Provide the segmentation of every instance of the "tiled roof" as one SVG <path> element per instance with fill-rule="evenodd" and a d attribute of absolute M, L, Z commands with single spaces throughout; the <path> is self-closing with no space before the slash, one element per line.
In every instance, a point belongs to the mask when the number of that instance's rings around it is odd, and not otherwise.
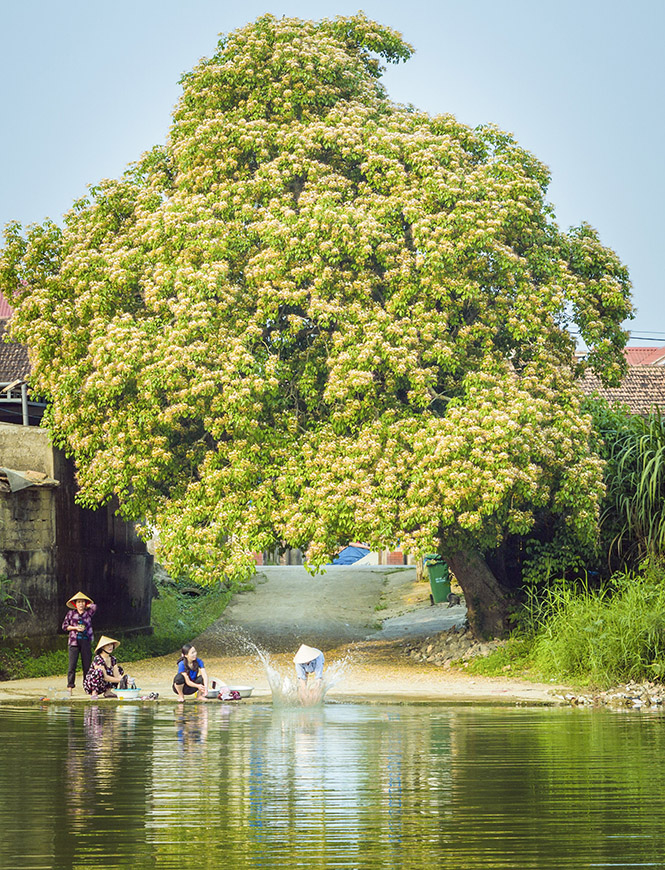
<path fill-rule="evenodd" d="M 27 347 L 14 341 L 5 342 L 7 320 L 0 318 L 0 382 L 9 382 L 21 378 L 26 378 L 30 371 Z"/>
<path fill-rule="evenodd" d="M 649 365 L 643 364 L 630 367 L 620 386 L 615 388 L 605 388 L 593 373 L 587 371 L 580 383 L 583 392 L 588 395 L 596 393 L 612 403 L 621 403 L 628 406 L 630 411 L 637 414 L 645 414 L 651 412 L 655 406 L 659 407 L 662 413 L 665 413 L 665 365 Z"/>
<path fill-rule="evenodd" d="M 0 291 L 0 319 L 5 318 L 10 318 L 14 311 Z"/>
<path fill-rule="evenodd" d="M 661 346 L 657 347 L 626 347 L 624 351 L 627 361 L 630 366 L 638 365 L 665 364 L 665 347 Z"/>

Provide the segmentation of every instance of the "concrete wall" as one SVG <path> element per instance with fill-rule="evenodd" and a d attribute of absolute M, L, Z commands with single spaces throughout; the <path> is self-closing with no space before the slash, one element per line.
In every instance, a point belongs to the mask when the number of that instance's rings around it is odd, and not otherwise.
<path fill-rule="evenodd" d="M 32 487 L 13 493 L 0 492 L 0 577 L 7 577 L 9 590 L 21 599 L 24 594 L 30 602 L 33 613 L 8 613 L 16 618 L 8 622 L 6 609 L 0 618 L 4 633 L 11 638 L 27 637 L 48 644 L 65 635 L 60 630 L 67 598 L 81 589 L 99 604 L 94 623 L 96 637 L 103 633 L 149 630 L 152 593 L 153 559 L 131 525 L 119 519 L 110 505 L 95 511 L 81 508 L 74 503 L 76 484 L 73 465 L 62 452 L 51 447 L 47 430 L 0 423 L 0 465 L 17 470 L 39 471 L 59 481 L 58 487 Z"/>

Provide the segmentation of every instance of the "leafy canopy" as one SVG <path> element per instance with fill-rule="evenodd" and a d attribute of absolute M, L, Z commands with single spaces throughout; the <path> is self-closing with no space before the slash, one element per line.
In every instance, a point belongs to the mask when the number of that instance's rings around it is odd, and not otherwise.
<path fill-rule="evenodd" d="M 552 509 L 584 540 L 594 534 L 602 486 L 601 463 L 589 445 L 590 418 L 581 413 L 574 381 L 569 325 L 577 324 L 595 368 L 609 381 L 623 371 L 621 320 L 630 314 L 628 272 L 588 225 L 562 233 L 546 199 L 548 169 L 495 126 L 469 129 L 450 115 L 434 116 L 389 101 L 380 81 L 380 59 L 396 63 L 413 53 L 400 35 L 360 15 L 316 22 L 266 17 L 221 39 L 214 55 L 186 74 L 167 143 L 148 152 L 118 180 L 103 180 L 72 206 L 63 226 L 7 227 L 0 286 L 20 302 L 12 333 L 31 347 L 34 387 L 51 401 L 46 422 L 56 442 L 77 458 L 81 503 L 92 506 L 117 498 L 124 515 L 159 527 L 165 564 L 204 580 L 251 567 L 253 553 L 281 541 L 308 548 L 313 562 L 354 537 L 376 546 L 398 541 L 413 550 L 495 546 L 506 532 L 528 533 L 535 510 Z"/>

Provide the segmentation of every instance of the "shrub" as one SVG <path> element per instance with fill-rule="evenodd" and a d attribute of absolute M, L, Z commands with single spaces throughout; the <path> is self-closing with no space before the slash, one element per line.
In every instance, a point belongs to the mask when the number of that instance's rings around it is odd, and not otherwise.
<path fill-rule="evenodd" d="M 663 563 L 653 560 L 643 566 L 642 571 L 617 574 L 600 591 L 563 584 L 549 586 L 542 600 L 538 617 L 540 624 L 534 639 L 534 660 L 537 667 L 545 674 L 559 678 L 572 678 L 599 686 L 632 679 L 637 680 L 659 678 L 665 673 L 665 580 Z"/>
<path fill-rule="evenodd" d="M 601 452 L 607 464 L 605 474 L 607 489 L 604 512 L 601 520 L 602 532 L 609 550 L 610 561 L 617 558 L 624 564 L 633 567 L 644 559 L 665 555 L 665 420 L 657 410 L 645 418 L 631 414 L 619 408 L 610 409 L 606 403 L 598 402 L 598 407 L 594 409 L 595 423 L 602 440 Z"/>

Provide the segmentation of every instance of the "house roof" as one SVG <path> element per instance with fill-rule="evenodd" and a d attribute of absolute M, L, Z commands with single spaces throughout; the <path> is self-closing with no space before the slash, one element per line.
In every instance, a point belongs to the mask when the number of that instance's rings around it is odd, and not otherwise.
<path fill-rule="evenodd" d="M 630 366 L 643 365 L 650 365 L 654 364 L 665 365 L 665 347 L 659 346 L 657 347 L 626 347 L 624 351 L 627 361 Z"/>
<path fill-rule="evenodd" d="M 9 318 L 13 315 L 13 308 L 9 304 L 1 292 L 0 293 L 0 319 Z"/>
<path fill-rule="evenodd" d="M 28 357 L 28 351 L 26 346 L 13 341 L 5 342 L 5 337 L 7 330 L 7 319 L 0 319 L 0 382 L 9 382 L 19 379 L 23 379 L 27 377 L 30 372 L 30 365 Z"/>
<path fill-rule="evenodd" d="M 632 413 L 639 414 L 651 413 L 656 405 L 665 414 L 665 365 L 654 365 L 642 364 L 630 366 L 620 386 L 612 388 L 603 387 L 599 379 L 592 372 L 587 371 L 580 382 L 581 389 L 587 395 L 597 394 L 612 403 L 620 403 L 626 405 Z"/>

